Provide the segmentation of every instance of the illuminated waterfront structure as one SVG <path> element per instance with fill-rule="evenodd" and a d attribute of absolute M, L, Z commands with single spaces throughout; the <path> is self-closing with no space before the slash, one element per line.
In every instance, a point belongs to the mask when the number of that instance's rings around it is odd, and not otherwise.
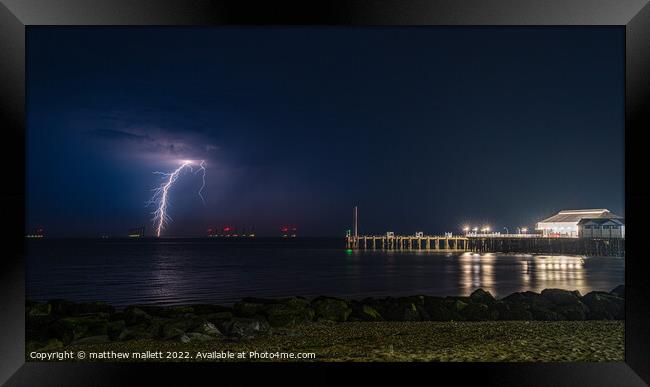
<path fill-rule="evenodd" d="M 131 238 L 140 238 L 144 237 L 145 229 L 144 225 L 140 227 L 131 229 L 130 228 L 128 236 Z"/>
<path fill-rule="evenodd" d="M 45 233 L 43 228 L 40 227 L 35 229 L 34 228 L 33 232 L 25 236 L 28 238 L 43 238 L 45 237 Z"/>
<path fill-rule="evenodd" d="M 578 238 L 578 223 L 584 219 L 622 219 L 623 217 L 612 213 L 606 209 L 585 209 L 583 210 L 563 210 L 556 214 L 537 223 L 536 229 L 542 232 L 543 236 L 562 237 L 569 237 Z"/>
<path fill-rule="evenodd" d="M 294 226 L 282 226 L 280 229 L 283 238 L 285 238 L 289 237 L 293 238 L 297 237 L 297 228 Z"/>
<path fill-rule="evenodd" d="M 240 230 L 232 226 L 225 226 L 220 229 L 214 228 L 208 228 L 206 232 L 207 237 L 214 238 L 220 238 L 225 237 L 229 238 L 246 237 L 254 238 L 255 234 L 252 226 L 248 232 L 245 227 Z"/>
<path fill-rule="evenodd" d="M 625 238 L 625 224 L 624 219 L 618 218 L 597 218 L 593 219 L 589 218 L 583 218 L 578 224 L 578 236 L 581 238 Z"/>

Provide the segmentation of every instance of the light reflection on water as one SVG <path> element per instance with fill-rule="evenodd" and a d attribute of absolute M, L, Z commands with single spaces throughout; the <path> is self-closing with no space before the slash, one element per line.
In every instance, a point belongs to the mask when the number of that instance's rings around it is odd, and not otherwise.
<path fill-rule="evenodd" d="M 585 280 L 585 260 L 591 259 L 582 256 L 517 255 L 504 255 L 500 257 L 514 258 L 519 265 L 501 269 L 515 271 L 522 285 L 522 290 L 540 290 L 546 288 L 563 288 L 585 292 L 594 290 Z M 466 295 L 479 287 L 498 294 L 503 283 L 497 283 L 495 272 L 498 257 L 494 254 L 462 253 L 458 256 L 458 260 L 462 274 L 459 281 L 459 287 Z M 611 258 L 619 260 L 622 265 L 622 258 Z M 610 289 L 597 289 L 601 290 L 612 290 Z"/>
<path fill-rule="evenodd" d="M 540 291 L 545 288 L 560 288 L 579 291 L 584 294 L 592 290 L 610 290 L 624 282 L 624 258 L 605 257 L 555 256 L 424 252 L 396 252 L 368 251 L 347 253 L 341 248 L 306 248 L 217 246 L 205 243 L 166 243 L 131 244 L 103 243 L 99 249 L 94 243 L 58 244 L 39 244 L 29 249 L 27 263 L 27 297 L 35 299 L 65 298 L 75 300 L 103 300 L 116 304 L 153 303 L 167 305 L 203 302 L 229 304 L 247 296 L 262 297 L 313 296 L 324 295 L 354 298 L 423 294 L 434 295 L 467 295 L 480 287 L 499 297 L 518 291 Z"/>

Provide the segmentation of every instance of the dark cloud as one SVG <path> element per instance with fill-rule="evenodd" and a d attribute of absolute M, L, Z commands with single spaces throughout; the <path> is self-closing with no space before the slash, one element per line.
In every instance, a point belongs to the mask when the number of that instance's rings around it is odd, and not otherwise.
<path fill-rule="evenodd" d="M 117 155 L 124 156 L 155 159 L 160 161 L 182 159 L 215 159 L 219 147 L 201 134 L 185 131 L 177 131 L 151 127 L 149 128 L 109 129 L 95 129 L 87 131 L 88 135 L 100 145 L 108 148 Z"/>
<path fill-rule="evenodd" d="M 89 132 L 92 136 L 95 136 L 99 138 L 118 141 L 122 140 L 133 141 L 144 141 L 149 138 L 146 136 L 136 134 L 118 130 L 104 129 L 96 129 Z"/>

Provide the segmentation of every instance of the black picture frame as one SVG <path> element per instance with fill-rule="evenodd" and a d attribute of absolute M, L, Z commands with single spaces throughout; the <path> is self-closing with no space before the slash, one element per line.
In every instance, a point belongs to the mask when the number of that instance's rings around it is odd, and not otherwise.
<path fill-rule="evenodd" d="M 344 377 L 337 371 L 360 371 L 367 382 L 412 380 L 414 372 L 429 380 L 450 380 L 461 383 L 471 380 L 486 384 L 522 386 L 547 385 L 632 386 L 650 383 L 650 325 L 649 266 L 643 254 L 642 220 L 650 218 L 650 192 L 646 180 L 644 129 L 649 128 L 650 102 L 650 7 L 647 0 L 451 0 L 436 1 L 410 0 L 305 1 L 299 2 L 265 1 L 155 0 L 0 0 L 0 119 L 5 149 L 0 155 L 1 164 L 7 167 L 0 190 L 0 234 L 5 238 L 0 274 L 0 382 L 9 385 L 121 385 L 136 373 L 147 372 L 147 377 L 171 383 L 202 375 L 216 382 L 226 374 L 236 374 L 240 381 L 257 376 L 269 380 L 286 380 L 296 368 L 307 371 L 308 379 L 296 378 L 301 384 L 338 383 Z M 25 59 L 26 27 L 39 25 L 58 26 L 85 25 L 122 26 L 310 25 L 393 26 L 437 25 L 451 26 L 624 26 L 626 43 L 625 170 L 625 211 L 627 231 L 626 275 L 625 363 L 466 363 L 401 365 L 397 372 L 391 364 L 340 365 L 326 364 L 90 364 L 25 362 L 24 276 L 25 142 L 26 117 L 25 94 Z M 246 372 L 251 367 L 260 368 L 259 372 Z"/>

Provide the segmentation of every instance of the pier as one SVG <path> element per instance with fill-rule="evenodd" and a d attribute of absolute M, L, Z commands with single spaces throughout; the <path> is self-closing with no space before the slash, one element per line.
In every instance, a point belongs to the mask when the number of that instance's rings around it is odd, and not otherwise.
<path fill-rule="evenodd" d="M 459 251 L 485 253 L 559 254 L 584 255 L 597 256 L 625 256 L 625 239 L 619 238 L 584 238 L 562 237 L 546 237 L 534 235 L 468 235 L 456 236 L 448 235 L 442 236 L 417 234 L 413 236 L 399 236 L 389 232 L 385 235 L 366 235 L 360 236 L 348 235 L 346 239 L 347 249 L 360 250 L 415 251 Z"/>
<path fill-rule="evenodd" d="M 563 254 L 597 256 L 625 256 L 625 238 L 589 238 L 567 237 L 547 237 L 534 235 L 526 237 L 516 236 L 497 236 L 478 236 L 470 237 L 469 247 L 471 252 L 491 252 L 514 253 L 543 254 Z"/>
<path fill-rule="evenodd" d="M 353 229 L 347 231 L 346 242 L 347 249 L 354 250 L 420 251 L 456 251 L 486 253 L 556 254 L 625 257 L 625 240 L 623 232 L 612 233 L 610 226 L 604 230 L 610 232 L 597 234 L 591 233 L 588 237 L 580 236 L 518 233 L 513 234 L 489 233 L 490 227 L 484 227 L 479 234 L 476 227 L 474 232 L 469 232 L 469 227 L 465 227 L 465 235 L 455 235 L 446 232 L 444 236 L 434 235 L 426 235 L 422 232 L 417 232 L 413 235 L 397 235 L 393 232 L 387 232 L 383 235 L 358 235 L 358 209 L 356 205 L 353 210 Z M 580 213 L 605 212 L 610 213 L 606 210 L 585 210 L 581 211 L 570 211 Z M 590 237 L 594 235 L 607 235 L 610 237 Z"/>
<path fill-rule="evenodd" d="M 411 250 L 434 251 L 467 251 L 469 248 L 469 238 L 464 236 L 427 236 L 423 235 L 409 236 L 396 236 L 389 233 L 387 235 L 381 236 L 357 236 L 359 237 L 349 236 L 347 239 L 347 245 L 348 249 L 367 249 L 390 250 Z"/>

